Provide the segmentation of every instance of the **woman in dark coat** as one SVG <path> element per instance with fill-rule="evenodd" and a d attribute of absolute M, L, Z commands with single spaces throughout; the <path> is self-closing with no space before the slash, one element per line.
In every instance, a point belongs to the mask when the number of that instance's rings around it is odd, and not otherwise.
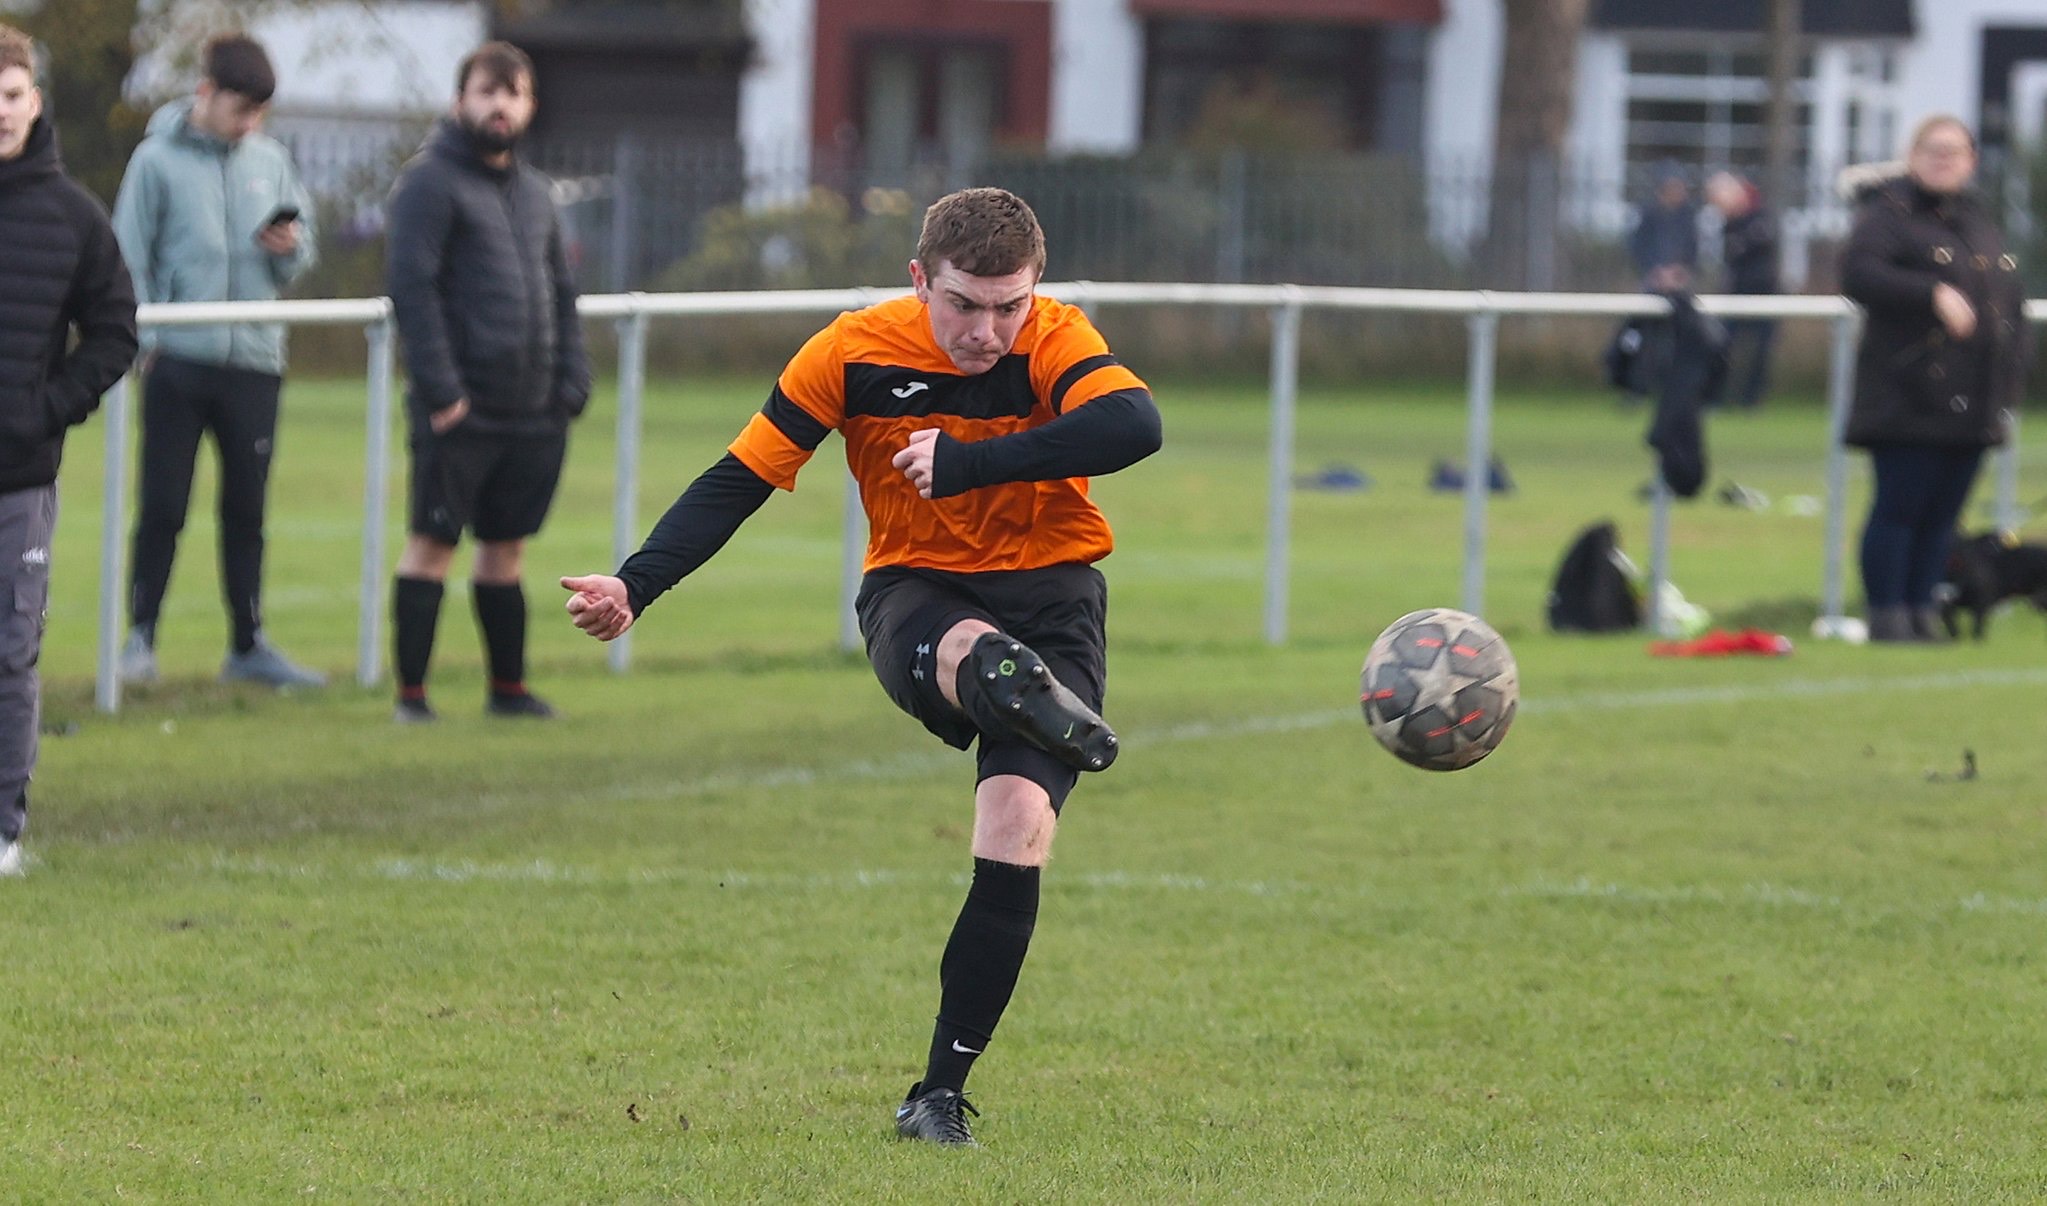
<path fill-rule="evenodd" d="M 1911 143 L 1905 176 L 1872 188 L 1861 205 L 1842 261 L 1844 291 L 1867 310 L 1846 440 L 1870 452 L 1875 491 L 1860 550 L 1871 639 L 1881 641 L 1935 641 L 1941 631 L 1933 601 L 1955 527 L 1986 449 L 2005 442 L 2024 377 L 2027 342 L 2022 283 L 1988 209 L 1968 191 L 1978 163 L 1974 136 L 1958 119 L 1942 116 L 1921 123 Z"/>

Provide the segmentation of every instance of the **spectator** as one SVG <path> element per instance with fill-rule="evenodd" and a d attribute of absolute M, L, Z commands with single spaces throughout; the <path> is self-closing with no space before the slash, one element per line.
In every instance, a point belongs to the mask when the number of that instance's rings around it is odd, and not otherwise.
<path fill-rule="evenodd" d="M 11 250 L 0 258 L 0 596 L 10 604 L 0 611 L 0 876 L 19 876 L 25 869 L 20 840 L 27 821 L 28 791 L 38 752 L 39 686 L 37 668 L 48 600 L 51 545 L 57 506 L 56 480 L 66 431 L 87 418 L 132 362 L 137 348 L 134 293 L 107 215 L 98 201 L 64 174 L 53 127 L 42 116 L 32 40 L 12 27 L 0 25 L 0 246 Z"/>
<path fill-rule="evenodd" d="M 1779 292 L 1778 239 L 1775 216 L 1762 205 L 1760 192 L 1752 182 L 1732 173 L 1721 171 L 1707 181 L 1705 196 L 1722 217 L 1722 260 L 1725 271 L 1724 291 L 1738 295 L 1772 295 Z M 1777 327 L 1773 319 L 1736 317 L 1726 321 L 1729 365 L 1725 385 L 1713 404 L 1724 402 L 1731 389 L 1733 405 L 1748 410 L 1758 405 L 1766 389 Z"/>
<path fill-rule="evenodd" d="M 220 677 L 284 687 L 323 686 L 325 676 L 289 661 L 262 631 L 262 586 L 267 492 L 274 454 L 285 349 L 284 326 L 275 322 L 230 325 L 168 327 L 145 335 L 138 509 L 131 564 L 130 633 L 119 660 L 122 679 L 133 684 L 156 680 L 158 621 L 188 509 L 199 444 L 210 431 L 219 454 L 220 575 L 231 624 L 231 643 Z M 225 35 L 208 42 L 203 53 L 203 77 L 194 94 L 160 108 L 125 172 L 113 213 L 121 248 L 143 302 L 268 301 L 313 265 L 316 255 L 310 203 L 286 148 L 260 133 L 277 80 L 263 46 L 243 35 Z"/>
<path fill-rule="evenodd" d="M 2024 296 L 2015 258 L 2007 254 L 1990 209 L 1969 191 L 1978 163 L 1972 131 L 1953 116 L 1935 116 L 1921 123 L 1910 141 L 1905 176 L 1876 183 L 1864 195 L 1842 260 L 1844 291 L 1867 310 L 1846 440 L 1870 452 L 1875 490 L 1860 549 L 1871 639 L 1881 641 L 1935 641 L 1943 638 L 1932 591 L 1940 580 L 1953 533 L 1986 448 L 2005 442 L 2025 376 L 2028 341 L 2022 314 Z"/>
<path fill-rule="evenodd" d="M 1691 292 L 1698 272 L 1698 212 L 1682 170 L 1672 163 L 1659 167 L 1652 196 L 1637 208 L 1637 224 L 1630 241 L 1630 251 L 1644 290 L 1657 293 Z"/>
<path fill-rule="evenodd" d="M 390 205 L 387 280 L 408 369 L 412 464 L 410 532 L 394 581 L 394 651 L 400 690 L 395 717 L 401 724 L 433 721 L 425 687 L 447 571 L 465 528 L 478 540 L 471 591 L 489 665 L 488 714 L 549 719 L 554 709 L 528 691 L 525 681 L 526 603 L 521 582 L 523 542 L 540 529 L 553 500 L 566 452 L 567 428 L 588 404 L 590 380 L 559 223 L 546 177 L 516 157 L 516 147 L 535 113 L 534 73 L 528 56 L 509 44 L 493 41 L 467 56 L 458 68 L 456 101 L 394 186 Z"/>

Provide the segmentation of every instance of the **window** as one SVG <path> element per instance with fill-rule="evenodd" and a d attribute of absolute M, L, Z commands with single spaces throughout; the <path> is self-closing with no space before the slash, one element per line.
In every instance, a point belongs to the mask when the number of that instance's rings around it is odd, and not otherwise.
<path fill-rule="evenodd" d="M 1378 31 L 1370 27 L 1293 22 L 1160 18 L 1147 23 L 1144 124 L 1148 143 L 1174 143 L 1184 140 L 1205 122 L 1231 128 L 1240 135 L 1267 134 L 1333 143 L 1352 148 L 1372 148 L 1377 142 L 1386 53 Z"/>
<path fill-rule="evenodd" d="M 1698 172 L 1726 167 L 1753 173 L 1762 169 L 1765 157 L 1765 116 L 1768 102 L 1767 55 L 1757 46 L 1666 43 L 1644 40 L 1629 47 L 1626 122 L 1626 166 L 1630 181 L 1644 183 L 1665 162 Z M 1794 94 L 1798 101 L 1795 117 L 1794 165 L 1803 172 L 1810 142 L 1813 59 L 1809 54 L 1801 56 Z"/>
<path fill-rule="evenodd" d="M 1006 55 L 992 44 L 935 40 L 910 42 L 876 41 L 862 48 L 860 105 L 861 133 L 872 172 L 895 178 L 935 152 L 951 163 L 973 163 L 988 149 L 1002 116 L 1002 84 L 1007 68 Z"/>

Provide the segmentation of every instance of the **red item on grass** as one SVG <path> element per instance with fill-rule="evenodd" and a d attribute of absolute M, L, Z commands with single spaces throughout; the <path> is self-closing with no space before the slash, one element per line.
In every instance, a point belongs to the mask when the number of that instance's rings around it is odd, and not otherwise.
<path fill-rule="evenodd" d="M 1651 642 L 1648 650 L 1654 657 L 1712 657 L 1746 654 L 1769 656 L 1786 656 L 1794 650 L 1789 637 L 1752 628 L 1738 632 L 1716 629 L 1691 640 Z"/>

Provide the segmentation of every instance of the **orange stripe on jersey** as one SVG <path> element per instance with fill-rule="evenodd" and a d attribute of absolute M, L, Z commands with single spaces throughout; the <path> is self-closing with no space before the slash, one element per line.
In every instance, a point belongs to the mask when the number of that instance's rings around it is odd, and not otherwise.
<path fill-rule="evenodd" d="M 729 451 L 756 474 L 771 485 L 784 490 L 793 490 L 797 473 L 810 458 L 813 450 L 800 447 L 774 425 L 765 413 L 756 413 L 729 447 Z"/>
<path fill-rule="evenodd" d="M 1114 545 L 1108 523 L 1089 500 L 1086 478 L 995 485 L 946 499 L 924 500 L 891 461 L 917 431 L 936 428 L 961 441 L 978 441 L 1038 427 L 1073 407 L 1117 390 L 1145 388 L 1142 380 L 1114 360 L 1098 332 L 1078 309 L 1038 296 L 1010 352 L 985 374 L 961 375 L 933 339 L 925 306 L 912 295 L 843 315 L 805 344 L 778 380 L 775 394 L 729 449 L 767 482 L 787 489 L 827 428 L 840 431 L 870 524 L 866 567 L 913 566 L 963 572 L 1024 569 L 1101 559 Z"/>

